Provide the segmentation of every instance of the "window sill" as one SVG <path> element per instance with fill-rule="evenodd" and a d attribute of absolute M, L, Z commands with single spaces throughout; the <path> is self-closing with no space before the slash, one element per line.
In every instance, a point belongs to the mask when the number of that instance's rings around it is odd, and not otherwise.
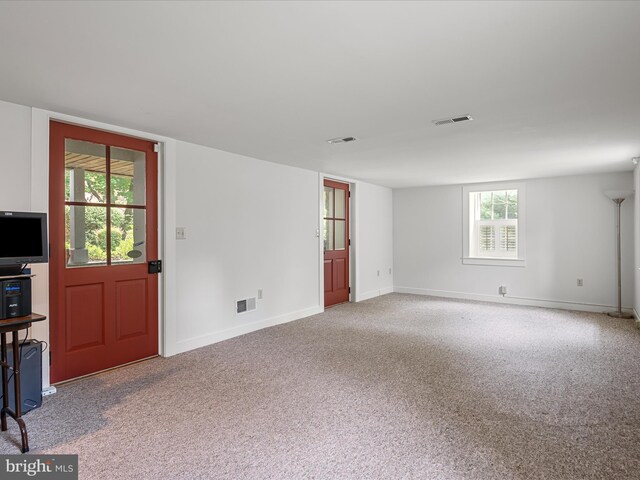
<path fill-rule="evenodd" d="M 525 267 L 526 263 L 525 259 L 492 258 L 474 257 L 462 257 L 462 263 L 468 265 L 475 265 L 496 266 L 519 267 Z"/>

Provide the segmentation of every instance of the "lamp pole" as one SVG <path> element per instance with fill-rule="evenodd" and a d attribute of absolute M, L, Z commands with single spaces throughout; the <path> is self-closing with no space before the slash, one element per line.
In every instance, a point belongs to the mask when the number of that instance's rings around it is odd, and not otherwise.
<path fill-rule="evenodd" d="M 616 205 L 616 227 L 617 241 L 616 245 L 617 261 L 617 311 L 607 313 L 611 317 L 627 319 L 633 318 L 633 314 L 622 312 L 621 288 L 622 286 L 621 263 L 621 205 L 625 198 L 611 198 Z"/>

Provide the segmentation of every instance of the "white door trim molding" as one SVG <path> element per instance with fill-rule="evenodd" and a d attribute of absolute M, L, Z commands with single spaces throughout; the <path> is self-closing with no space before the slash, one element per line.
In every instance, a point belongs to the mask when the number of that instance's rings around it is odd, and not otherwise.
<path fill-rule="evenodd" d="M 31 161 L 31 188 L 30 202 L 32 211 L 48 212 L 49 182 L 49 125 L 51 120 L 55 120 L 91 128 L 109 131 L 154 141 L 160 144 L 158 159 L 158 250 L 163 263 L 163 273 L 159 279 L 158 311 L 159 333 L 159 353 L 163 356 L 171 356 L 175 350 L 176 329 L 176 317 L 175 278 L 172 272 L 175 272 L 175 237 L 164 233 L 175 231 L 176 219 L 175 203 L 176 197 L 175 179 L 176 167 L 176 140 L 167 137 L 41 109 L 32 108 Z M 49 273 L 48 264 L 36 264 L 32 268 L 41 280 L 35 282 L 37 286 L 34 290 L 34 310 L 49 316 Z M 49 320 L 34 325 L 33 336 L 49 342 Z M 46 355 L 43 359 L 43 389 L 50 385 L 49 372 L 49 362 L 45 361 Z"/>

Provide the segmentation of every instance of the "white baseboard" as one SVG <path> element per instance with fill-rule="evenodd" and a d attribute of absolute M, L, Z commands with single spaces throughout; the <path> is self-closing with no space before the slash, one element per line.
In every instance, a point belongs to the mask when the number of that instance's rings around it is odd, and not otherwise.
<path fill-rule="evenodd" d="M 319 306 L 315 306 L 302 310 L 250 323 L 199 336 L 176 342 L 175 349 L 175 354 L 182 353 L 198 348 L 222 341 L 269 327 L 297 320 L 323 312 L 323 308 Z"/>
<path fill-rule="evenodd" d="M 602 313 L 608 311 L 613 311 L 617 307 L 610 305 L 572 302 L 557 300 L 540 299 L 495 295 L 479 294 L 462 292 L 438 290 L 396 286 L 393 290 L 398 293 L 404 293 L 440 297 L 470 300 L 483 301 L 497 303 L 560 309 Z M 624 311 L 631 311 L 631 308 L 625 306 Z"/>
<path fill-rule="evenodd" d="M 385 287 L 380 289 L 372 290 L 365 292 L 360 292 L 356 293 L 355 302 L 359 302 L 394 292 L 394 286 Z"/>
<path fill-rule="evenodd" d="M 393 293 L 394 291 L 394 287 L 392 286 L 388 286 L 390 287 L 387 287 L 380 289 L 380 295 L 384 295 L 386 294 Z"/>

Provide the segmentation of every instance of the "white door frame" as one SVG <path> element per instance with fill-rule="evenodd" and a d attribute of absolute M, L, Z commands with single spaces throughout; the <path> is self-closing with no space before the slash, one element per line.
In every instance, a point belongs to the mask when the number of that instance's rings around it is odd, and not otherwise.
<path fill-rule="evenodd" d="M 357 249 L 357 223 L 358 219 L 357 208 L 357 181 L 352 179 L 324 173 L 319 173 L 319 217 L 318 224 L 319 240 L 318 244 L 319 252 L 319 305 L 324 309 L 324 259 L 323 236 L 324 200 L 323 196 L 324 188 L 324 180 L 326 179 L 348 184 L 350 193 L 349 204 L 349 238 L 351 242 L 349 254 L 349 285 L 351 289 L 349 296 L 349 302 L 354 302 L 359 301 L 356 294 L 357 290 L 358 280 L 356 273 Z"/>
<path fill-rule="evenodd" d="M 169 201 L 176 198 L 175 185 L 167 180 L 175 178 L 176 170 L 176 140 L 166 137 L 50 111 L 32 108 L 32 115 L 30 207 L 32 211 L 49 212 L 49 148 L 50 138 L 49 125 L 52 120 L 108 131 L 153 141 L 159 144 L 158 161 L 158 253 L 163 262 L 163 271 L 175 272 L 175 236 L 164 234 L 175 230 L 176 220 L 175 201 Z M 161 356 L 168 356 L 172 354 L 170 346 L 175 343 L 175 320 L 176 315 L 175 276 L 163 273 L 158 280 L 158 351 Z M 34 282 L 33 311 L 49 316 L 49 264 L 32 264 L 32 270 L 37 276 Z M 33 324 L 32 336 L 49 343 L 49 320 Z M 50 387 L 50 375 L 48 355 L 43 355 L 43 388 Z"/>

